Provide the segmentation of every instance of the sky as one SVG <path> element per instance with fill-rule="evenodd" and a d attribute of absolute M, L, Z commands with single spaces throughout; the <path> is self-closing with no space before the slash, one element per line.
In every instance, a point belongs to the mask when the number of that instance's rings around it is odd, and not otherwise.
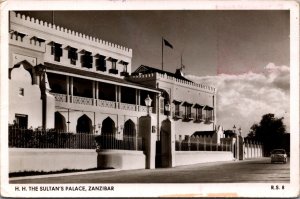
<path fill-rule="evenodd" d="M 260 121 L 262 115 L 268 113 L 274 113 L 276 117 L 285 117 L 285 123 L 289 130 L 289 67 L 290 63 L 289 26 L 289 11 L 237 11 L 176 10 L 176 11 L 54 11 L 54 23 L 61 26 L 133 49 L 132 70 L 143 64 L 161 69 L 162 55 L 162 37 L 169 41 L 174 48 L 164 47 L 164 70 L 174 72 L 180 65 L 182 57 L 185 68 L 184 72 L 191 80 L 201 83 L 205 82 L 214 85 L 218 89 L 217 98 L 217 105 L 218 125 L 224 126 L 225 129 L 230 129 L 234 125 L 242 127 L 244 136 L 248 133 L 252 124 Z M 52 22 L 52 11 L 22 11 L 26 14 L 44 21 Z"/>

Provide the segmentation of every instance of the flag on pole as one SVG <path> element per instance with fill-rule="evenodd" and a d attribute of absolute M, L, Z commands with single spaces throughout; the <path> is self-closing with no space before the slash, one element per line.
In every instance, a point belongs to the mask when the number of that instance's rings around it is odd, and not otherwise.
<path fill-rule="evenodd" d="M 164 43 L 164 45 L 169 47 L 173 49 L 172 43 L 171 45 L 167 40 L 163 39 Z"/>

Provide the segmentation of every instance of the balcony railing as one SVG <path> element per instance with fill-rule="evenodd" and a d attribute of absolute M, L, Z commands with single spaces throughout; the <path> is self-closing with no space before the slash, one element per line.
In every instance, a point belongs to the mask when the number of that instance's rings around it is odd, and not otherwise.
<path fill-rule="evenodd" d="M 116 69 L 109 69 L 109 73 L 114 74 L 118 74 L 118 70 Z"/>
<path fill-rule="evenodd" d="M 139 111 L 142 112 L 147 112 L 147 106 L 141 106 L 141 104 L 139 107 Z M 154 112 L 153 111 L 152 107 L 150 107 L 149 110 L 150 113 Z"/>
<path fill-rule="evenodd" d="M 136 105 L 124 103 L 120 103 L 120 109 L 134 111 L 136 110 Z"/>
<path fill-rule="evenodd" d="M 194 120 L 195 116 L 195 114 L 193 113 L 187 113 L 189 114 L 184 114 L 183 119 L 187 121 L 189 121 Z"/>
<path fill-rule="evenodd" d="M 181 111 L 177 111 L 173 112 L 173 118 L 176 119 L 182 119 L 183 117 L 183 112 Z"/>
<path fill-rule="evenodd" d="M 112 108 L 116 108 L 116 102 L 112 101 L 102 100 L 98 99 L 98 101 L 97 105 L 103 107 Z"/>
<path fill-rule="evenodd" d="M 122 76 L 128 77 L 129 75 L 129 73 L 128 72 L 124 72 L 124 71 L 119 74 Z"/>
<path fill-rule="evenodd" d="M 87 105 L 93 105 L 93 99 L 91 98 L 81 97 L 77 96 L 73 96 L 73 103 Z"/>
<path fill-rule="evenodd" d="M 213 118 L 212 117 L 209 117 L 205 118 L 205 119 L 204 123 L 207 124 L 213 123 Z"/>
<path fill-rule="evenodd" d="M 197 117 L 196 115 L 194 122 L 196 123 L 200 123 L 204 121 L 205 121 L 205 119 L 202 115 L 198 115 Z"/>
<path fill-rule="evenodd" d="M 67 95 L 66 94 L 52 93 L 51 93 L 55 98 L 56 101 L 61 102 L 67 102 Z"/>
<path fill-rule="evenodd" d="M 147 112 L 147 108 L 148 107 L 139 105 L 123 103 L 118 103 L 119 105 L 114 101 L 105 100 L 97 99 L 97 103 L 95 105 L 102 107 L 113 108 L 115 109 L 118 108 L 125 110 L 136 111 L 143 112 Z M 87 105 L 93 105 L 94 98 L 89 98 L 77 96 L 73 96 L 73 103 Z M 69 96 L 65 94 L 51 93 L 55 98 L 56 101 L 61 102 L 67 102 L 67 97 Z M 151 113 L 155 113 L 152 111 L 156 110 L 151 107 L 150 106 L 149 110 Z"/>

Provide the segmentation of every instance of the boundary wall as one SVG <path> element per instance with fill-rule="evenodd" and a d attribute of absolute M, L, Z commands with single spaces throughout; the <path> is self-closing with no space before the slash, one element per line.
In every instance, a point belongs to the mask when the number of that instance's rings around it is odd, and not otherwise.
<path fill-rule="evenodd" d="M 57 171 L 65 169 L 82 169 L 97 168 L 97 154 L 95 149 L 48 149 L 26 148 L 9 148 L 9 172 L 34 171 L 46 171 L 44 172 L 53 171 Z"/>
<path fill-rule="evenodd" d="M 221 152 L 223 151 L 176 151 L 175 154 L 175 166 L 188 165 L 202 163 L 214 162 L 223 161 L 232 161 L 234 160 L 233 153 L 230 151 L 224 152 L 226 151 Z"/>

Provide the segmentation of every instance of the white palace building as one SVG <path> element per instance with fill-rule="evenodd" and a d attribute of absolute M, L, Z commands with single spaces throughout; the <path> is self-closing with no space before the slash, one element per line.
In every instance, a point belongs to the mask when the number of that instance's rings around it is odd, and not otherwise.
<path fill-rule="evenodd" d="M 191 139 L 200 139 L 204 146 L 200 152 L 211 150 L 217 153 L 216 157 L 220 160 L 233 158 L 231 150 L 226 150 L 233 145 L 224 145 L 220 141 L 223 134 L 222 129 L 216 127 L 217 117 L 216 89 L 212 86 L 197 84 L 185 78 L 180 69 L 173 73 L 142 65 L 136 71 L 132 71 L 132 49 L 115 44 L 26 16 L 11 11 L 10 15 L 9 62 L 9 124 L 22 129 L 53 129 L 58 132 L 70 132 L 74 134 L 104 135 L 111 136 L 117 140 L 123 140 L 127 137 L 145 138 L 140 118 L 149 114 L 151 118 L 151 134 L 155 135 L 153 139 L 159 142 L 163 133 L 162 122 L 169 118 L 171 122 L 172 135 L 170 139 L 174 156 L 175 146 L 178 153 L 184 145 L 178 145 L 178 142 L 188 142 L 187 147 L 191 148 Z M 146 164 L 144 158 L 147 154 L 143 148 L 139 154 L 142 163 L 134 168 L 142 167 Z M 186 155 L 180 164 L 178 154 L 172 165 L 180 165 L 189 160 Z M 162 145 L 156 143 L 156 154 L 163 153 Z M 146 105 L 145 99 L 152 100 L 150 107 Z M 130 155 L 124 155 L 125 150 L 121 152 L 122 160 Z M 190 156 L 192 163 L 195 158 L 195 154 Z M 133 161 L 132 154 L 129 159 Z M 117 147 L 112 149 L 121 149 Z M 138 148 L 134 148 L 138 152 Z"/>

